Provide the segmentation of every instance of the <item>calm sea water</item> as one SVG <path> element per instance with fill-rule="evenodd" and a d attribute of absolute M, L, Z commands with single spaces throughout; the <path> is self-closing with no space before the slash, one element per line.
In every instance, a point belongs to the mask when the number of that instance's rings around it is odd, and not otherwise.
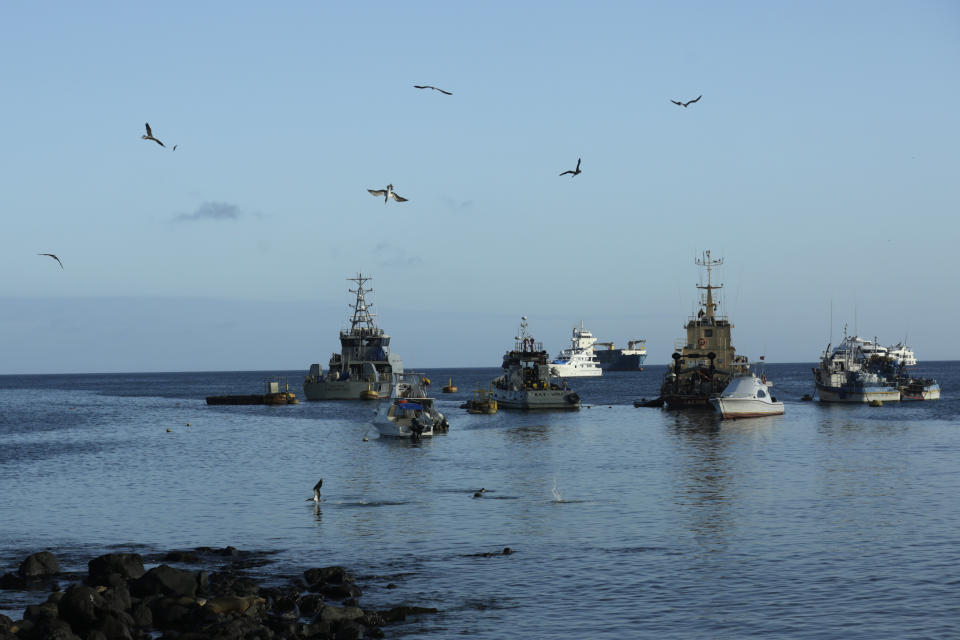
<path fill-rule="evenodd" d="M 386 629 L 388 637 L 694 638 L 939 638 L 960 636 L 960 400 L 960 362 L 930 362 L 922 370 L 940 380 L 945 398 L 937 402 L 892 404 L 877 408 L 800 402 L 801 395 L 814 392 L 809 365 L 770 365 L 766 368 L 787 415 L 721 423 L 716 415 L 633 408 L 631 400 L 655 396 L 665 366 L 572 382 L 588 407 L 574 413 L 511 413 L 471 416 L 457 406 L 499 372 L 495 369 L 429 370 L 440 405 L 452 424 L 449 434 L 416 444 L 379 440 L 369 423 L 373 406 L 359 403 L 308 403 L 287 407 L 208 407 L 205 395 L 260 392 L 265 377 L 287 374 L 299 394 L 303 371 L 0 377 L 0 571 L 11 571 L 30 552 L 51 548 L 67 570 L 84 571 L 89 558 L 116 549 L 150 554 L 176 548 L 229 545 L 270 554 L 259 575 L 292 575 L 314 566 L 344 563 L 360 577 L 364 606 L 406 603 L 438 607 L 443 613 Z M 0 610 L 15 618 L 45 595 L 0 591 Z M 321 476 L 325 501 L 317 508 L 305 500 Z M 439 389 L 451 375 L 461 392 L 444 396 Z M 476 557 L 507 546 L 517 551 L 511 556 Z M 489 490 L 481 500 L 471 497 L 481 486 Z"/>

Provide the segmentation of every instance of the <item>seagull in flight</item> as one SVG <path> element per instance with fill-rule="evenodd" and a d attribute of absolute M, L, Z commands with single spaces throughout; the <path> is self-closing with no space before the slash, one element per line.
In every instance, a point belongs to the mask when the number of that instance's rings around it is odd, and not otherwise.
<path fill-rule="evenodd" d="M 308 501 L 313 501 L 316 503 L 320 502 L 321 489 L 323 482 L 322 478 L 313 486 L 313 497 L 305 500 Z"/>
<path fill-rule="evenodd" d="M 436 87 L 428 85 L 414 85 L 415 88 L 422 89 L 432 89 L 440 92 L 446 95 L 453 95 L 452 93 Z"/>
<path fill-rule="evenodd" d="M 388 184 L 387 188 L 383 190 L 378 190 L 368 189 L 369 193 L 376 197 L 384 196 L 385 205 L 388 198 L 392 198 L 398 202 L 404 202 L 408 200 L 400 196 L 394 192 L 392 184 Z"/>
<path fill-rule="evenodd" d="M 54 254 L 50 253 L 39 253 L 36 255 L 48 256 L 57 261 L 60 265 L 63 270 L 63 266 L 62 263 L 58 257 Z"/>
<path fill-rule="evenodd" d="M 684 102 L 676 101 L 671 99 L 670 101 L 676 105 L 681 106 L 685 108 L 689 105 L 698 102 L 702 97 L 702 93 L 697 99 L 690 100 L 685 103 Z"/>
<path fill-rule="evenodd" d="M 580 157 L 578 160 L 577 165 L 575 170 L 568 170 L 561 173 L 560 176 L 567 174 L 571 174 L 571 178 L 581 173 L 580 167 L 581 161 Z"/>
<path fill-rule="evenodd" d="M 160 146 L 165 148 L 165 145 L 158 139 L 153 136 L 151 128 L 149 123 L 145 123 L 146 130 L 147 134 L 142 136 L 142 139 L 148 140 L 152 140 L 159 144 Z"/>

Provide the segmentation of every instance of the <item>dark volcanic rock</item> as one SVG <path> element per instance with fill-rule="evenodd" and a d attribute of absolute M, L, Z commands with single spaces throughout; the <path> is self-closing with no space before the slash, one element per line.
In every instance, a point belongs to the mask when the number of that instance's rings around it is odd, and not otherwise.
<path fill-rule="evenodd" d="M 59 564 L 55 556 L 47 550 L 29 555 L 20 565 L 18 573 L 21 577 L 26 579 L 35 578 L 52 575 L 59 573 Z"/>
<path fill-rule="evenodd" d="M 313 616 L 317 614 L 325 604 L 323 597 L 318 594 L 308 594 L 301 597 L 299 603 L 301 614 L 305 616 Z"/>
<path fill-rule="evenodd" d="M 0 578 L 0 589 L 13 590 L 21 590 L 26 588 L 26 582 L 20 575 L 13 573 L 4 573 Z"/>
<path fill-rule="evenodd" d="M 349 598 L 356 598 L 361 596 L 362 592 L 360 588 L 352 584 L 324 584 L 317 589 L 322 595 L 332 600 L 343 600 Z"/>
<path fill-rule="evenodd" d="M 395 606 L 388 610 L 378 612 L 386 622 L 399 622 L 405 620 L 407 615 L 416 615 L 428 613 L 436 613 L 439 611 L 434 608 L 411 606 Z"/>
<path fill-rule="evenodd" d="M 18 632 L 16 637 L 23 640 L 81 640 L 81 637 L 74 632 L 70 624 L 63 620 L 56 618 L 44 618 L 34 623 L 28 624 L 25 622 L 20 632 Z"/>
<path fill-rule="evenodd" d="M 316 591 L 320 585 L 329 584 L 345 584 L 354 582 L 354 578 L 343 566 L 333 566 L 329 567 L 308 569 L 304 574 L 304 578 L 311 590 Z"/>
<path fill-rule="evenodd" d="M 88 562 L 89 580 L 95 584 L 105 584 L 109 575 L 114 573 L 119 574 L 125 579 L 137 579 L 144 575 L 145 571 L 143 565 L 142 557 L 138 554 L 132 553 L 113 553 L 100 556 Z"/>
<path fill-rule="evenodd" d="M 201 562 L 200 557 L 195 553 L 188 551 L 170 551 L 163 557 L 163 561 L 168 562 L 173 562 L 193 564 Z"/>
<path fill-rule="evenodd" d="M 130 583 L 130 592 L 137 597 L 144 597 L 152 595 L 165 595 L 188 596 L 192 597 L 196 595 L 198 586 L 198 574 L 192 571 L 177 569 L 164 564 L 151 569 L 136 580 Z"/>
<path fill-rule="evenodd" d="M 70 624 L 75 632 L 84 635 L 92 628 L 97 620 L 99 612 L 105 610 L 105 601 L 97 590 L 89 586 L 73 584 L 64 593 L 58 604 L 58 609 L 60 618 Z"/>

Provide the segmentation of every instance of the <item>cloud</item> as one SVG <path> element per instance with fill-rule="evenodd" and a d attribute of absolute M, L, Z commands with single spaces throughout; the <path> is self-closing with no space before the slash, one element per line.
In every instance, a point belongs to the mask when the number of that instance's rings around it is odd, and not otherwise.
<path fill-rule="evenodd" d="M 216 220 L 236 220 L 242 215 L 238 207 L 229 203 L 219 202 L 202 202 L 193 213 L 185 214 L 181 214 L 174 217 L 174 222 L 187 222 L 207 219 Z"/>
<path fill-rule="evenodd" d="M 452 213 L 468 212 L 472 210 L 473 206 L 473 200 L 458 200 L 448 196 L 443 196 L 441 199 L 445 207 Z"/>
<path fill-rule="evenodd" d="M 398 267 L 415 266 L 421 263 L 422 259 L 416 255 L 410 256 L 405 249 L 396 246 L 384 241 L 380 241 L 375 247 L 375 251 L 379 257 L 378 265 L 386 267 Z"/>

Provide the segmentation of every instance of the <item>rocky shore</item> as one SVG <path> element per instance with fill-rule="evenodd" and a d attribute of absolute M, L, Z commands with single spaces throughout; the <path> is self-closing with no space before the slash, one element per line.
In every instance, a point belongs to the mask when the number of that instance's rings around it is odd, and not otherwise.
<path fill-rule="evenodd" d="M 58 559 L 49 551 L 32 554 L 21 563 L 17 571 L 0 575 L 0 589 L 50 592 L 44 603 L 27 606 L 22 619 L 15 621 L 0 614 L 0 640 L 145 640 L 155 638 L 170 640 L 310 639 L 315 640 L 347 640 L 385 637 L 381 627 L 405 620 L 407 616 L 437 613 L 435 608 L 400 605 L 385 609 L 363 609 L 358 602 L 362 592 L 344 566 L 309 568 L 299 576 L 282 578 L 282 586 L 260 586 L 245 572 L 247 554 L 232 547 L 217 549 L 204 547 L 186 551 L 172 551 L 159 558 L 160 563 L 146 571 L 143 558 L 137 553 L 111 553 L 90 559 L 86 576 L 61 573 Z M 63 580 L 77 580 L 61 589 Z"/>

